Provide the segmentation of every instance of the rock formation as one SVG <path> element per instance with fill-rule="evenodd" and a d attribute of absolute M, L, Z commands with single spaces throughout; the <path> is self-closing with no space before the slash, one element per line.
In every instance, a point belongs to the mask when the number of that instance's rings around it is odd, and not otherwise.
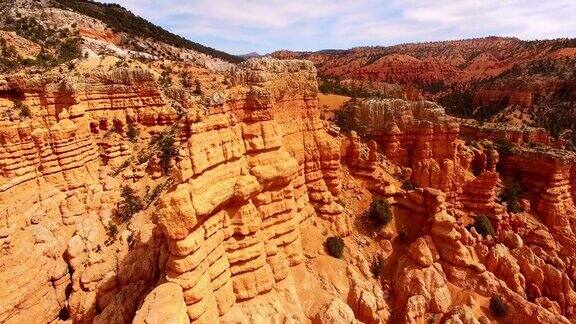
<path fill-rule="evenodd" d="M 251 59 L 234 65 L 236 58 L 157 30 L 152 36 L 132 27 L 154 27 L 117 6 L 61 0 L 47 1 L 15 0 L 16 7 L 0 3 L 0 12 L 9 17 L 46 17 L 44 24 L 63 34 L 63 41 L 74 40 L 61 26 L 78 36 L 78 54 L 67 60 L 46 62 L 44 67 L 19 66 L 0 77 L 0 323 L 344 323 L 569 323 L 576 318 L 575 156 L 540 128 L 513 128 L 452 117 L 438 104 L 421 99 L 446 95 L 445 86 L 466 88 L 465 82 L 498 76 L 523 61 L 530 53 L 521 41 L 501 38 L 399 46 L 385 56 L 380 48 L 352 50 L 319 68 L 321 76 L 343 77 L 343 83 L 361 87 L 369 93 L 395 92 L 401 99 L 361 99 L 349 101 L 356 127 L 342 134 L 332 121 L 322 119 L 318 104 L 318 74 L 313 62 L 301 60 Z M 484 90 L 476 98 L 476 104 L 508 102 L 527 110 L 539 106 L 548 90 L 526 90 L 517 84 L 512 92 Z M 16 47 L 17 61 L 41 57 L 61 40 L 31 40 L 20 30 L 0 37 Z M 547 56 L 555 43 L 534 43 L 534 47 Z M 362 63 L 352 73 L 348 68 L 347 55 Z M 332 54 L 326 53 L 313 57 L 317 66 Z M 0 27 L 13 27 L 9 19 L 0 21 Z M 559 82 L 555 92 L 571 90 Z M 99 10 L 107 10 L 113 17 L 102 17 Z M 553 54 L 553 62 L 568 54 Z M 119 15 L 130 22 L 118 25 Z M 511 60 L 501 55 L 514 50 Z"/>
<path fill-rule="evenodd" d="M 287 280 L 289 269 L 303 262 L 300 230 L 301 223 L 316 215 L 336 223 L 342 208 L 334 202 L 332 194 L 339 191 L 339 155 L 336 144 L 324 133 L 315 104 L 312 65 L 304 62 L 277 63 L 273 61 L 250 61 L 235 71 L 234 78 L 238 93 L 244 96 L 210 109 L 203 120 L 191 125 L 192 133 L 186 144 L 187 152 L 178 165 L 179 185 L 163 197 L 158 215 L 158 222 L 166 237 L 170 252 L 167 265 L 166 279 L 182 287 L 190 319 L 202 322 L 212 322 L 224 315 L 239 301 L 247 302 L 258 296 L 269 295 Z M 248 318 L 265 318 L 271 314 L 248 314 Z"/>
<path fill-rule="evenodd" d="M 489 318 L 476 315 L 475 307 L 496 295 L 505 296 L 510 308 L 504 320 L 514 322 L 513 317 L 542 322 L 564 322 L 573 316 L 573 279 L 558 272 L 572 264 L 573 229 L 570 224 L 574 206 L 572 185 L 574 160 L 573 153 L 544 146 L 549 140 L 532 129 L 517 132 L 503 128 L 500 134 L 466 131 L 479 141 L 470 148 L 458 140 L 459 130 L 455 127 L 453 132 L 445 132 L 446 126 L 460 120 L 446 116 L 441 108 L 430 103 L 389 100 L 379 101 L 368 100 L 355 103 L 355 117 L 367 128 L 362 130 L 377 142 L 385 157 L 398 165 L 411 167 L 410 178 L 417 185 L 425 188 L 412 190 L 377 190 L 371 187 L 374 193 L 394 196 L 396 225 L 400 237 L 398 226 L 409 233 L 417 232 L 396 262 L 391 284 L 395 294 L 394 308 L 400 312 L 394 314 L 394 320 L 402 322 L 415 322 L 433 320 L 438 313 L 447 314 L 457 313 L 480 322 L 489 322 Z M 369 149 L 352 134 L 346 141 L 346 162 L 352 172 L 363 176 L 375 174 L 386 165 L 370 163 L 375 144 Z M 456 163 L 460 175 L 451 187 L 441 187 L 442 181 L 421 182 L 422 165 L 439 162 L 435 159 L 444 159 L 445 163 Z M 522 212 L 512 211 L 500 196 L 513 179 L 519 179 L 524 199 L 519 200 Z M 484 214 L 494 228 L 494 234 L 482 237 L 473 220 Z M 514 144 L 500 155 L 491 141 L 507 141 Z M 436 166 L 435 171 L 442 176 L 451 176 L 446 170 Z M 454 298 L 463 294 L 471 297 L 464 303 L 462 297 Z M 481 127 L 467 121 L 467 127 Z M 394 187 L 388 180 L 384 185 Z M 545 282 L 550 283 L 550 288 L 545 288 Z M 431 175 L 423 179 L 435 179 Z M 402 173 L 396 175 L 402 180 Z"/>
<path fill-rule="evenodd" d="M 318 253 L 305 257 L 302 229 L 318 226 L 342 235 L 350 234 L 350 221 L 341 216 L 342 208 L 334 198 L 341 192 L 339 142 L 327 134 L 317 108 L 315 70 L 311 63 L 252 60 L 237 67 L 230 75 L 231 84 L 225 93 L 215 93 L 205 108 L 192 103 L 175 110 L 169 104 L 174 93 L 164 94 L 147 70 L 122 68 L 66 82 L 47 76 L 29 80 L 17 75 L 7 78 L 8 93 L 17 93 L 22 104 L 30 108 L 30 118 L 5 118 L 1 132 L 2 174 L 2 276 L 7 285 L 0 314 L 4 323 L 43 318 L 47 321 L 70 318 L 75 322 L 130 322 L 157 322 L 162 320 L 211 322 L 236 318 L 255 320 L 280 319 L 331 318 L 332 308 L 341 305 L 359 319 L 377 322 L 388 315 L 380 289 L 363 284 L 363 273 L 340 262 L 344 283 L 350 290 L 325 291 L 322 303 L 313 308 L 300 306 L 311 292 L 297 290 L 296 279 L 305 273 L 316 286 L 315 271 L 302 266 L 320 257 Z M 151 137 L 174 134 L 179 144 L 177 156 L 170 165 L 171 183 L 164 174 L 152 140 L 149 146 L 129 142 L 128 126 L 139 128 L 139 135 Z M 118 218 L 121 187 L 130 182 L 149 207 L 126 221 Z M 7 280 L 17 272 L 25 273 L 18 282 Z M 321 248 L 323 241 L 317 241 L 311 248 Z M 65 88 L 65 96 L 53 89 Z"/>
<path fill-rule="evenodd" d="M 459 127 L 455 121 L 446 115 L 443 108 L 431 102 L 412 102 L 387 99 L 383 100 L 364 100 L 359 106 L 355 107 L 355 114 L 360 124 L 365 125 L 369 134 L 378 144 L 382 149 L 385 157 L 395 164 L 412 168 L 410 180 L 420 186 L 440 189 L 446 192 L 458 191 L 462 185 L 465 177 L 466 165 L 471 158 L 471 154 L 468 149 L 457 142 Z"/>

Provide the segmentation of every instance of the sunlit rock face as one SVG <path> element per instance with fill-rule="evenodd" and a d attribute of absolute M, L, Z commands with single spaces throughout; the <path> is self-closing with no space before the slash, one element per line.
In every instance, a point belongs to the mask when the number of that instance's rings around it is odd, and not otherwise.
<path fill-rule="evenodd" d="M 361 125 L 365 126 L 370 137 L 377 142 L 386 157 L 395 164 L 409 167 L 413 170 L 409 180 L 421 186 L 440 189 L 446 192 L 458 192 L 463 184 L 464 172 L 467 162 L 471 157 L 471 152 L 465 147 L 457 142 L 459 131 L 459 125 L 453 118 L 445 114 L 444 108 L 434 103 L 425 101 L 407 101 L 396 99 L 374 99 L 362 101 L 354 110 L 355 115 Z"/>
<path fill-rule="evenodd" d="M 545 146 L 551 140 L 538 129 L 496 129 L 446 115 L 443 107 L 431 102 L 387 99 L 354 101 L 355 117 L 365 129 L 342 135 L 319 117 L 316 69 L 310 62 L 263 59 L 243 62 L 222 75 L 206 71 L 205 94 L 183 85 L 159 83 L 158 71 L 146 66 L 115 67 L 83 74 L 57 72 L 40 76 L 10 75 L 0 82 L 0 110 L 9 111 L 20 101 L 30 109 L 28 117 L 4 114 L 0 118 L 0 278 L 0 323 L 72 321 L 78 323 L 145 323 L 284 322 L 417 323 L 445 319 L 455 322 L 486 323 L 495 319 L 489 308 L 491 296 L 500 295 L 509 307 L 504 321 L 567 323 L 575 314 L 574 205 L 576 172 L 573 153 Z M 378 230 L 369 226 L 364 218 L 373 196 L 382 196 L 390 206 L 392 221 Z M 117 211 L 127 185 L 142 199 L 143 208 L 128 219 L 119 220 Z M 499 197 L 512 177 L 526 188 L 520 200 L 521 212 L 515 212 Z M 325 243 L 329 236 L 340 236 L 345 242 L 343 259 L 331 257 Z M 161 139 L 168 135 L 174 142 L 173 158 L 163 162 Z M 503 139 L 519 146 L 501 156 L 494 141 Z M 483 235 L 475 222 L 482 214 L 494 231 Z"/>
<path fill-rule="evenodd" d="M 343 209 L 333 201 L 333 193 L 339 193 L 339 151 L 335 141 L 328 137 L 319 118 L 316 97 L 315 70 L 309 62 L 252 61 L 239 65 L 233 76 L 236 89 L 227 102 L 211 107 L 203 119 L 190 125 L 191 134 L 185 146 L 186 153 L 176 168 L 180 184 L 162 198 L 161 207 L 158 212 L 158 223 L 166 237 L 170 253 L 167 264 L 166 279 L 182 286 L 188 313 L 191 319 L 209 322 L 223 316 L 239 301 L 246 301 L 269 293 L 290 275 L 289 270 L 303 261 L 299 226 L 309 218 L 320 216 L 335 222 Z"/>
<path fill-rule="evenodd" d="M 166 103 L 166 98 L 150 72 L 121 68 L 76 79 L 10 77 L 6 86 L 22 97 L 33 117 L 23 121 L 4 120 L 0 128 L 2 225 L 2 236 L 4 259 L 2 276 L 8 278 L 13 271 L 25 271 L 26 276 L 12 288 L 4 290 L 8 294 L 1 312 L 6 320 L 32 318 L 55 319 L 64 308 L 78 322 L 117 320 L 126 321 L 150 286 L 149 280 L 162 277 L 180 287 L 188 319 L 213 321 L 229 312 L 236 303 L 269 293 L 290 275 L 289 270 L 304 260 L 299 227 L 313 216 L 325 219 L 338 231 L 346 234 L 348 225 L 339 218 L 343 208 L 333 199 L 340 191 L 340 156 L 337 141 L 326 134 L 317 107 L 316 71 L 309 62 L 299 61 L 251 60 L 235 68 L 230 77 L 233 83 L 225 93 L 218 94 L 202 109 L 191 103 L 185 118 Z M 181 120 L 178 136 L 182 143 L 176 165 L 172 166 L 174 185 L 162 197 L 154 213 L 159 229 L 143 226 L 135 231 L 143 236 L 137 248 L 119 247 L 124 251 L 118 256 L 108 255 L 107 226 L 118 198 L 119 183 L 102 172 L 118 166 L 133 154 L 126 136 L 109 135 L 125 132 L 128 124 L 137 125 L 154 135 L 177 120 Z M 158 289 L 158 294 L 181 295 L 174 286 Z M 139 272 L 127 267 L 130 258 L 139 258 Z M 160 262 L 162 246 L 169 252 L 165 266 Z M 132 182 L 146 176 L 134 171 L 129 176 Z M 44 272 L 51 269 L 45 277 L 32 275 L 32 271 Z M 40 302 L 32 292 L 45 296 Z M 119 317 L 113 310 L 128 313 Z M 301 311 L 294 311 L 294 316 L 303 316 Z M 157 300 L 151 297 L 152 309 Z"/>

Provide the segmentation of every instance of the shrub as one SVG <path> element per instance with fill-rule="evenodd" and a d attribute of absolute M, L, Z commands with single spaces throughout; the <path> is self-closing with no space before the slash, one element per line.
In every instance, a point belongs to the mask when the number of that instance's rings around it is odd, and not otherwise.
<path fill-rule="evenodd" d="M 518 200 L 513 200 L 508 202 L 507 209 L 509 212 L 514 213 L 514 214 L 523 212 L 522 206 L 520 204 Z"/>
<path fill-rule="evenodd" d="M 368 210 L 367 213 L 368 220 L 377 226 L 380 227 L 386 226 L 392 220 L 393 214 L 390 205 L 384 198 L 380 197 L 374 197 Z"/>
<path fill-rule="evenodd" d="M 473 93 L 470 91 L 453 91 L 444 96 L 439 99 L 439 103 L 446 108 L 446 113 L 459 117 L 468 118 L 472 118 L 474 114 L 473 99 Z"/>
<path fill-rule="evenodd" d="M 161 140 L 160 145 L 162 166 L 165 173 L 167 174 L 169 169 L 172 158 L 176 156 L 177 151 L 174 145 L 175 141 L 171 135 L 164 135 Z"/>
<path fill-rule="evenodd" d="M 522 212 L 521 206 L 518 200 L 518 198 L 522 191 L 522 189 L 518 183 L 518 182 L 513 181 L 507 183 L 504 188 L 503 192 L 500 194 L 500 198 L 501 202 L 506 202 L 508 207 L 508 211 L 514 213 L 518 213 Z"/>
<path fill-rule="evenodd" d="M 117 225 L 111 221 L 110 221 L 106 230 L 107 230 L 107 232 L 108 236 L 113 237 L 117 235 L 118 231 Z"/>
<path fill-rule="evenodd" d="M 512 181 L 507 183 L 506 184 L 503 191 L 500 196 L 501 201 L 508 201 L 513 199 L 517 199 L 517 198 L 521 191 L 520 185 L 516 181 Z"/>
<path fill-rule="evenodd" d="M 489 305 L 490 310 L 495 317 L 502 317 L 506 315 L 507 311 L 507 306 L 501 296 L 497 295 L 495 295 L 491 297 L 490 302 L 490 307 Z"/>
<path fill-rule="evenodd" d="M 30 108 L 26 105 L 20 100 L 16 100 L 14 104 L 14 109 L 18 110 L 19 112 L 19 116 L 22 118 L 27 118 L 31 117 L 31 113 Z"/>
<path fill-rule="evenodd" d="M 128 125 L 127 135 L 129 139 L 132 143 L 135 143 L 137 139 L 138 135 L 138 130 L 131 124 Z"/>
<path fill-rule="evenodd" d="M 416 187 L 416 185 L 412 182 L 408 180 L 407 180 L 402 183 L 402 189 L 407 190 L 414 190 Z"/>
<path fill-rule="evenodd" d="M 193 84 L 193 83 L 189 75 L 185 73 L 181 75 L 181 83 L 184 88 L 191 88 Z"/>
<path fill-rule="evenodd" d="M 486 215 L 478 215 L 475 219 L 474 226 L 479 234 L 480 234 L 484 237 L 486 237 L 490 234 L 493 238 L 495 235 L 495 233 L 492 225 L 489 219 Z"/>
<path fill-rule="evenodd" d="M 114 177 L 118 176 L 121 172 L 125 170 L 131 163 L 130 159 L 129 159 L 127 160 L 126 160 L 120 165 L 112 171 L 111 175 Z"/>
<path fill-rule="evenodd" d="M 408 239 L 408 230 L 406 228 L 402 228 L 399 232 L 399 234 L 398 236 L 401 242 L 406 242 Z"/>
<path fill-rule="evenodd" d="M 379 278 L 383 269 L 384 265 L 384 258 L 382 254 L 378 254 L 374 256 L 372 261 L 370 265 L 370 270 L 374 278 L 377 279 Z"/>
<path fill-rule="evenodd" d="M 172 78 L 169 72 L 167 71 L 163 71 L 160 76 L 159 80 L 158 81 L 161 86 L 166 87 L 172 85 Z"/>
<path fill-rule="evenodd" d="M 143 209 L 143 204 L 138 196 L 137 198 L 134 190 L 128 186 L 123 186 L 121 196 L 123 200 L 119 203 L 118 209 L 118 213 L 119 217 L 125 220 L 131 217 L 136 213 Z"/>
<path fill-rule="evenodd" d="M 355 131 L 361 138 L 365 138 L 368 134 L 367 128 L 359 122 L 354 113 L 355 109 L 353 99 L 349 103 L 339 110 L 335 111 L 331 121 L 335 123 L 339 127 L 342 132 L 347 133 L 351 131 Z"/>
<path fill-rule="evenodd" d="M 118 233 L 118 228 L 116 224 L 114 222 L 110 221 L 106 227 L 106 230 L 108 238 L 106 239 L 105 244 L 106 246 L 110 246 L 115 240 L 116 236 Z M 101 248 L 99 245 L 97 248 L 97 253 Z"/>
<path fill-rule="evenodd" d="M 68 38 L 61 43 L 58 53 L 58 58 L 60 62 L 66 62 L 81 57 L 82 53 L 81 46 L 81 40 L 78 38 Z"/>
<path fill-rule="evenodd" d="M 348 86 L 342 85 L 339 81 L 335 80 L 320 79 L 319 82 L 319 91 L 324 94 L 328 94 L 328 93 L 346 96 L 355 98 L 358 97 L 368 97 L 370 94 L 364 91 L 358 87 L 352 86 Z"/>
<path fill-rule="evenodd" d="M 339 259 L 342 258 L 345 244 L 344 243 L 344 242 L 341 237 L 336 236 L 332 236 L 334 237 L 329 237 L 326 242 L 326 247 L 328 252 L 331 256 Z"/>
<path fill-rule="evenodd" d="M 498 153 L 499 153 L 500 159 L 502 162 L 502 159 L 513 154 L 515 146 L 509 141 L 505 139 L 498 139 L 493 143 L 496 145 Z"/>
<path fill-rule="evenodd" d="M 148 206 L 152 203 L 159 197 L 163 190 L 167 188 L 170 183 L 170 180 L 166 181 L 166 182 L 158 184 L 151 192 L 149 190 L 146 194 L 143 200 L 143 203 L 147 206 Z"/>
<path fill-rule="evenodd" d="M 425 84 L 421 84 L 421 89 L 428 93 L 433 94 L 437 94 L 442 92 L 446 90 L 447 88 L 443 80 L 437 80 L 439 81 L 435 81 Z"/>
<path fill-rule="evenodd" d="M 202 89 L 201 88 L 201 84 L 199 80 L 195 80 L 195 90 L 193 92 L 194 95 L 202 95 L 203 93 Z"/>

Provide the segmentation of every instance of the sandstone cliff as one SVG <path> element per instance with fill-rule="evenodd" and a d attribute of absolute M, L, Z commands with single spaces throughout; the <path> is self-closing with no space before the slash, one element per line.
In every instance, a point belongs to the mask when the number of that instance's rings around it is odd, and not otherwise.
<path fill-rule="evenodd" d="M 0 234 L 1 322 L 149 323 L 278 322 L 326 323 L 515 322 L 566 323 L 575 316 L 574 228 L 574 154 L 549 147 L 549 137 L 539 129 L 498 128 L 447 116 L 443 107 L 431 102 L 393 99 L 352 101 L 355 119 L 363 126 L 362 137 L 355 133 L 339 135 L 332 124 L 320 118 L 315 67 L 309 61 L 249 60 L 222 74 L 173 62 L 169 65 L 107 62 L 106 69 L 92 67 L 90 59 L 75 66 L 82 74 L 66 70 L 31 76 L 20 74 L 6 75 L 0 83 Z M 391 223 L 376 230 L 366 222 L 366 213 L 374 196 L 382 196 L 391 208 Z M 175 73 L 198 75 L 200 91 L 181 82 L 165 83 L 167 65 Z M 520 211 L 502 197 L 515 178 L 525 188 L 517 196 Z M 331 236 L 338 236 L 345 242 L 342 258 L 332 257 L 324 242 Z M 495 295 L 503 299 L 508 311 L 499 319 L 489 306 Z M 486 218 L 493 231 L 489 233 L 475 221 Z M 139 207 L 126 216 L 127 198 Z M 513 147 L 502 151 L 500 140 L 508 140 Z"/>
<path fill-rule="evenodd" d="M 376 285 L 366 285 L 366 272 L 324 256 L 322 231 L 348 236 L 351 227 L 335 197 L 341 192 L 339 141 L 327 135 L 317 107 L 315 68 L 307 61 L 252 60 L 232 70 L 226 91 L 208 95 L 200 102 L 186 91 L 159 87 L 153 72 L 143 67 L 113 68 L 109 73 L 91 72 L 83 77 L 54 75 L 32 78 L 15 75 L 6 76 L 4 99 L 6 112 L 1 129 L 1 213 L 3 301 L 0 311 L 2 322 L 69 320 L 76 322 L 127 322 L 131 321 L 156 322 L 171 318 L 178 321 L 221 321 L 285 319 L 331 321 L 343 315 L 379 321 L 389 313 L 381 291 Z M 177 139 L 178 151 L 167 176 L 159 168 L 154 143 L 138 142 L 170 133 Z M 148 206 L 127 221 L 117 216 L 122 189 L 128 183 Z M 342 275 L 331 289 L 323 286 L 333 272 L 323 272 L 327 265 Z M 10 113 L 19 106 L 28 107 L 27 117 Z M 137 128 L 139 140 L 132 142 L 128 129 Z M 303 280 L 316 289 L 297 285 Z M 319 303 L 308 304 L 315 293 Z M 303 235 L 315 237 L 310 242 Z"/>

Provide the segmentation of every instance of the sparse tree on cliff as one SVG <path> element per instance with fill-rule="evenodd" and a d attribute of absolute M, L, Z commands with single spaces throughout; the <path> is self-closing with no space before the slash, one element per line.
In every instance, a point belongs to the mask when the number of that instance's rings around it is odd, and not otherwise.
<path fill-rule="evenodd" d="M 201 88 L 201 84 L 199 80 L 195 80 L 195 86 L 196 86 L 194 91 L 193 92 L 194 95 L 202 95 L 203 93 L 203 92 Z"/>
<path fill-rule="evenodd" d="M 14 110 L 18 111 L 20 118 L 27 118 L 31 117 L 31 113 L 30 108 L 21 101 L 22 100 L 17 99 L 14 103 Z"/>
<path fill-rule="evenodd" d="M 163 170 L 167 174 L 169 170 L 171 160 L 177 155 L 177 151 L 174 145 L 176 140 L 170 135 L 164 135 L 161 140 L 160 146 L 161 152 L 161 159 Z"/>
<path fill-rule="evenodd" d="M 512 181 L 506 183 L 503 191 L 500 195 L 500 200 L 507 203 L 507 208 L 509 212 L 514 213 L 518 213 L 522 212 L 522 208 L 519 202 L 519 196 L 522 192 L 522 189 L 518 182 Z"/>
<path fill-rule="evenodd" d="M 369 222 L 370 222 L 379 228 L 383 227 L 389 224 L 393 217 L 392 209 L 389 203 L 384 198 L 380 197 L 374 197 L 369 208 L 366 212 L 367 217 Z"/>
<path fill-rule="evenodd" d="M 495 295 L 491 297 L 489 307 L 491 312 L 495 317 L 500 318 L 504 317 L 506 315 L 507 311 L 507 306 L 502 297 L 498 295 Z"/>
<path fill-rule="evenodd" d="M 486 237 L 490 234 L 493 238 L 495 236 L 495 232 L 490 220 L 489 219 L 486 215 L 480 215 L 476 216 L 473 226 L 479 234 L 480 234 L 484 237 Z"/>
<path fill-rule="evenodd" d="M 123 186 L 121 195 L 122 199 L 118 206 L 118 216 L 124 220 L 126 220 L 133 216 L 136 213 L 142 210 L 143 206 L 141 199 L 137 196 L 135 192 L 132 188 L 128 186 Z"/>
<path fill-rule="evenodd" d="M 354 111 L 354 99 L 353 99 L 342 108 L 334 113 L 332 120 L 340 129 L 342 132 L 347 133 L 351 131 L 355 131 L 361 138 L 366 138 L 367 134 L 367 130 L 365 126 L 361 124 L 359 120 L 356 117 Z"/>

